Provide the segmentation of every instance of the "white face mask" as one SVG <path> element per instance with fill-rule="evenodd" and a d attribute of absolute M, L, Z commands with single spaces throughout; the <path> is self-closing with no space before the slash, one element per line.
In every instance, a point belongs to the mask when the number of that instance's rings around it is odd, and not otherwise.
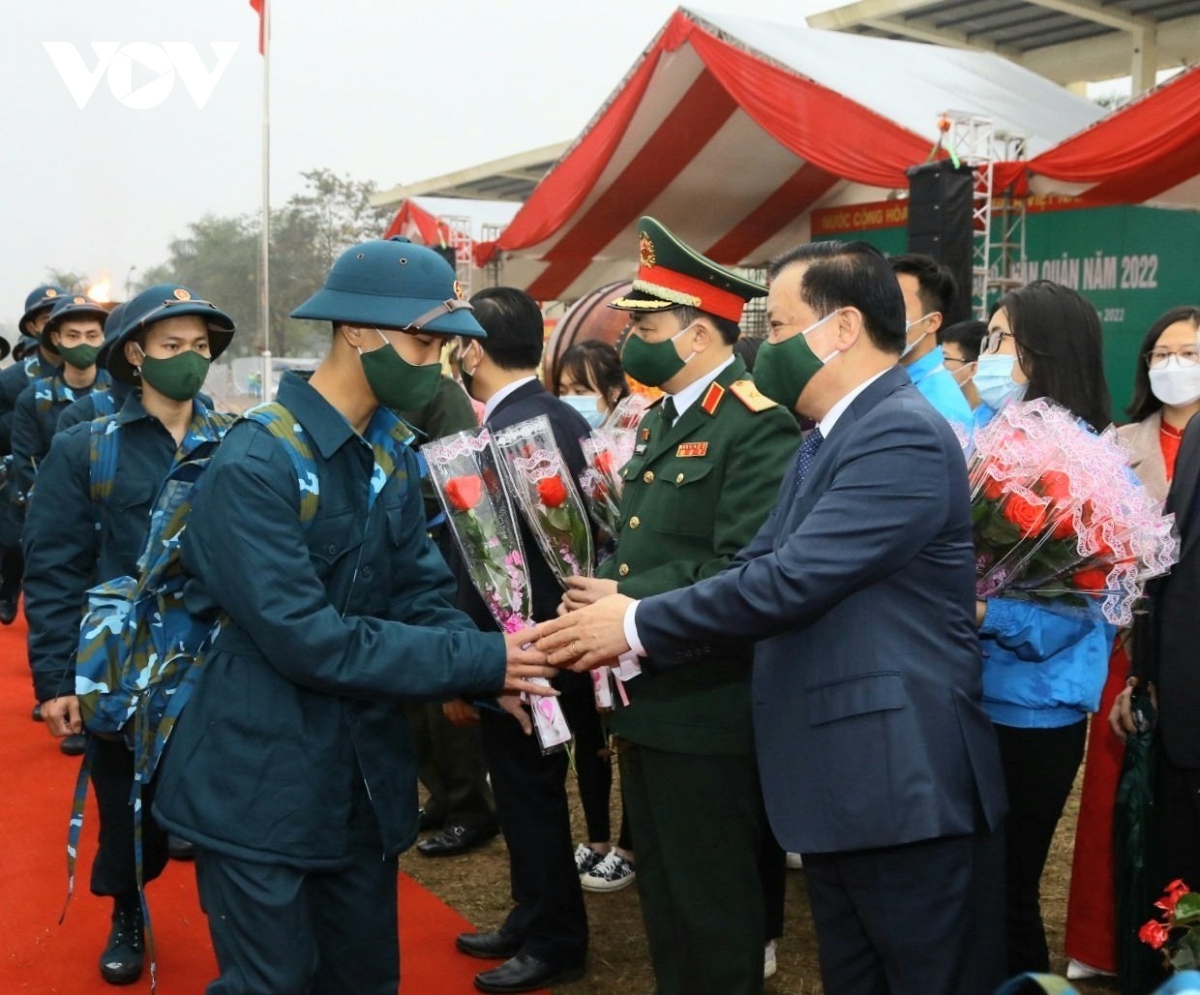
<path fill-rule="evenodd" d="M 901 355 L 901 359 L 906 358 L 930 333 L 928 329 L 914 340 L 906 345 Z M 932 317 L 936 312 L 932 312 L 926 314 L 911 322 L 906 322 L 906 335 L 911 328 Z"/>
<path fill-rule="evenodd" d="M 1183 406 L 1190 404 L 1200 398 L 1200 365 L 1188 367 L 1180 366 L 1177 357 L 1170 356 L 1163 367 L 1149 370 L 1150 387 L 1153 394 L 1166 405 Z"/>

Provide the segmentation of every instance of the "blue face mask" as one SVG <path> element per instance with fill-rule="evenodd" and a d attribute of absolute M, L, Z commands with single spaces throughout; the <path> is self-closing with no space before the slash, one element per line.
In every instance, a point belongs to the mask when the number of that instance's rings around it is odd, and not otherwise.
<path fill-rule="evenodd" d="M 993 410 L 999 410 L 1011 400 L 1017 399 L 1024 394 L 1027 385 L 1015 383 L 1012 375 L 1016 365 L 1017 356 L 1009 354 L 984 354 L 979 357 L 973 381 L 982 402 Z"/>
<path fill-rule="evenodd" d="M 581 414 L 592 428 L 599 428 L 604 422 L 607 416 L 598 409 L 599 396 L 595 395 L 562 395 L 559 399 L 567 404 Z"/>

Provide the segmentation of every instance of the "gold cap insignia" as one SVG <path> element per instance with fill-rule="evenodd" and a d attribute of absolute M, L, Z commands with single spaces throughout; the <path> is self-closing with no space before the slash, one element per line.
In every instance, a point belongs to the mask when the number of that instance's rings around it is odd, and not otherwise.
<path fill-rule="evenodd" d="M 58 292 L 52 288 L 45 290 L 45 297 L 50 298 L 56 297 Z"/>
<path fill-rule="evenodd" d="M 86 298 L 81 296 L 74 297 L 72 302 L 75 304 L 86 304 L 87 302 Z"/>
<path fill-rule="evenodd" d="M 173 291 L 174 298 L 180 301 L 186 301 L 191 299 L 191 294 L 185 288 L 178 288 Z"/>
<path fill-rule="evenodd" d="M 650 268 L 655 266 L 656 262 L 655 250 L 653 242 L 647 233 L 641 232 L 639 236 L 639 258 L 641 267 Z"/>

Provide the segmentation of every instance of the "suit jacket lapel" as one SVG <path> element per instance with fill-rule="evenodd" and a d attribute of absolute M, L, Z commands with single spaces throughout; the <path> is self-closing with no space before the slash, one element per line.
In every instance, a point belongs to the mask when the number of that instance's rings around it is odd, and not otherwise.
<path fill-rule="evenodd" d="M 1184 552 L 1194 544 L 1200 530 L 1193 521 L 1193 512 L 1200 469 L 1200 427 L 1194 418 L 1185 433 L 1178 455 L 1169 500 L 1170 510 L 1175 511 L 1177 527 L 1181 536 L 1185 537 L 1183 545 Z"/>

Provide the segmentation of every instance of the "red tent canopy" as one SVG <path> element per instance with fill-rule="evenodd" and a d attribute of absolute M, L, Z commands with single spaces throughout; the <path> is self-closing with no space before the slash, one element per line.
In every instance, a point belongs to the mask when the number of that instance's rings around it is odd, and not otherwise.
<path fill-rule="evenodd" d="M 399 235 L 428 246 L 445 246 L 453 243 L 453 233 L 448 224 L 410 200 L 404 200 L 383 236 L 385 239 Z"/>
<path fill-rule="evenodd" d="M 1020 193 L 1077 195 L 1095 203 L 1150 203 L 1200 208 L 1200 66 L 1194 67 L 1026 163 L 1007 163 L 997 171 L 1001 187 L 1015 182 Z"/>
<path fill-rule="evenodd" d="M 651 213 L 709 256 L 729 265 L 757 263 L 809 236 L 807 215 L 812 206 L 883 199 L 891 190 L 907 188 L 905 169 L 929 158 L 940 113 L 955 109 L 988 116 L 1001 128 L 1026 136 L 1037 153 L 1102 116 L 1095 105 L 997 56 L 769 24 L 725 16 L 700 16 L 682 8 L 675 13 L 607 103 L 538 187 L 498 240 L 476 246 L 479 266 L 502 255 L 505 281 L 523 286 L 540 299 L 574 299 L 601 282 L 626 277 L 634 254 L 636 218 Z"/>

